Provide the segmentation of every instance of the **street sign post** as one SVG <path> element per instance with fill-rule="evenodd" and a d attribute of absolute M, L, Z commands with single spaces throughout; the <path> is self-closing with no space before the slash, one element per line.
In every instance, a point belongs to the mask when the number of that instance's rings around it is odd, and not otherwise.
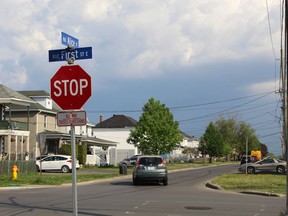
<path fill-rule="evenodd" d="M 78 48 L 79 46 L 79 40 L 76 38 L 63 32 L 61 32 L 61 42 L 62 44 L 67 46 L 70 47 Z"/>
<path fill-rule="evenodd" d="M 68 111 L 66 112 L 58 112 L 57 115 L 57 125 L 60 126 L 82 126 L 86 125 L 86 112 L 84 111 Z"/>
<path fill-rule="evenodd" d="M 50 81 L 51 98 L 64 110 L 77 110 L 82 108 L 85 103 L 90 97 L 92 95 L 91 84 L 91 79 L 90 75 L 85 72 L 79 65 L 73 65 L 69 66 L 62 66 L 55 74 Z"/>
<path fill-rule="evenodd" d="M 85 47 L 79 48 L 79 40 L 61 31 L 61 40 L 62 44 L 66 45 L 67 49 L 49 50 L 49 62 L 66 61 L 71 65 L 61 67 L 50 80 L 50 94 L 52 99 L 64 110 L 74 110 L 69 112 L 57 112 L 57 122 L 58 126 L 70 126 L 71 136 L 72 170 L 72 184 L 73 206 L 73 216 L 78 216 L 77 191 L 76 159 L 75 126 L 86 125 L 86 111 L 74 111 L 78 109 L 81 109 L 85 102 L 88 100 L 92 93 L 91 78 L 79 65 L 72 65 L 75 60 L 92 59 L 92 47 Z"/>
<path fill-rule="evenodd" d="M 67 61 L 70 58 L 75 58 L 75 60 L 92 59 L 92 47 L 83 47 L 81 48 L 69 49 L 65 49 L 49 50 L 49 54 L 48 52 L 49 58 L 49 62 L 63 61 Z"/>

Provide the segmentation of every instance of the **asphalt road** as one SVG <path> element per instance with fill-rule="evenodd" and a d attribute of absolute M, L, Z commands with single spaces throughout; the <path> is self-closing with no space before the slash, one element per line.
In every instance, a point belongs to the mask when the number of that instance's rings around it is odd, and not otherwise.
<path fill-rule="evenodd" d="M 226 165 L 222 166 L 209 167 L 169 173 L 169 179 L 168 186 L 163 186 L 159 184 L 153 184 L 133 186 L 131 175 L 125 176 L 108 181 L 96 182 L 85 184 L 78 184 L 78 215 L 109 216 L 111 215 L 116 216 L 132 215 L 139 216 L 186 216 L 190 215 L 201 216 L 274 216 L 279 216 L 280 211 L 285 207 L 286 198 L 282 197 L 274 197 L 250 195 L 211 189 L 203 186 L 209 181 L 217 176 L 227 173 L 236 172 L 238 165 Z M 0 190 L 0 215 L 10 216 L 59 215 L 64 216 L 73 214 L 71 186 L 60 186 L 56 187 L 48 187 L 40 188 Z"/>

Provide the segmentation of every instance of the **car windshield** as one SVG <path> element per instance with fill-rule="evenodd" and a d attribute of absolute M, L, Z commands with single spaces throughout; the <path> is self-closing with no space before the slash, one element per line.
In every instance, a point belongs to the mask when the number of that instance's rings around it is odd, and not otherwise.
<path fill-rule="evenodd" d="M 146 166 L 159 166 L 157 165 L 162 164 L 162 159 L 158 157 L 142 157 L 144 158 L 140 158 L 139 161 L 140 164 Z"/>

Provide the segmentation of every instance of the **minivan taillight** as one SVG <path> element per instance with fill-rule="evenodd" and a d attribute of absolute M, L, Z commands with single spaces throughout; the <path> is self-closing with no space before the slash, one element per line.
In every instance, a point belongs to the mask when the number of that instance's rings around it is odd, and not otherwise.
<path fill-rule="evenodd" d="M 140 166 L 140 160 L 137 160 L 136 163 L 136 168 L 139 168 Z"/>
<path fill-rule="evenodd" d="M 162 158 L 161 157 L 162 163 L 160 164 L 164 167 L 166 167 L 166 164 L 164 159 Z"/>

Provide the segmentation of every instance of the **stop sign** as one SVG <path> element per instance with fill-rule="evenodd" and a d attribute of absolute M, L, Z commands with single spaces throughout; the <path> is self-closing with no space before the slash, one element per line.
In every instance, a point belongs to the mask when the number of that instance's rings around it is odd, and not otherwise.
<path fill-rule="evenodd" d="M 90 75 L 85 72 L 79 65 L 71 65 L 69 66 L 62 66 L 53 76 L 50 81 L 50 90 L 51 98 L 64 110 L 68 110 L 81 109 L 85 103 L 91 95 L 91 79 Z"/>

